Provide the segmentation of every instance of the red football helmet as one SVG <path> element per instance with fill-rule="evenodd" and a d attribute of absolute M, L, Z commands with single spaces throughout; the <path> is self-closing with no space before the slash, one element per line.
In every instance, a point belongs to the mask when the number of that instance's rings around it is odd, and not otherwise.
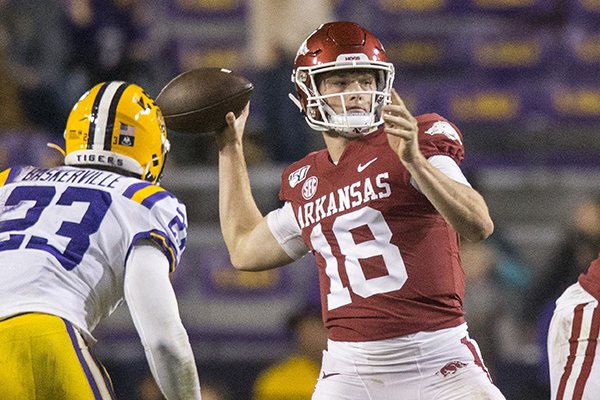
<path fill-rule="evenodd" d="M 290 93 L 290 98 L 295 102 L 304 114 L 307 122 L 311 128 L 321 131 L 334 130 L 347 137 L 363 136 L 373 131 L 382 123 L 382 105 L 392 102 L 390 94 L 394 77 L 394 65 L 388 62 L 384 48 L 376 37 L 358 24 L 351 22 L 330 22 L 322 25 L 307 38 L 298 50 L 291 79 L 296 88 L 298 99 Z M 375 72 L 378 88 L 374 91 L 351 92 L 354 94 L 365 94 L 371 97 L 371 111 L 365 113 L 345 112 L 338 114 L 327 104 L 326 99 L 339 95 L 344 112 L 346 109 L 344 97 L 350 92 L 324 96 L 319 93 L 317 75 L 327 72 L 363 69 Z"/>

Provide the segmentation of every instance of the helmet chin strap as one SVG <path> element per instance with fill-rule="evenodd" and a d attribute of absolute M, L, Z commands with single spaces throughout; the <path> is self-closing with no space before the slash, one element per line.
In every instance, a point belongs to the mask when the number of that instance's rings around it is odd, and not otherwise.
<path fill-rule="evenodd" d="M 368 127 L 373 121 L 373 115 L 370 113 L 351 113 L 349 114 L 336 114 L 331 116 L 331 122 L 337 125 L 345 125 L 349 129 L 354 129 L 356 128 L 361 129 L 361 127 Z"/>
<path fill-rule="evenodd" d="M 160 170 L 156 176 L 150 173 L 151 164 L 155 161 L 155 158 L 149 161 L 145 166 L 142 172 L 141 176 L 143 180 L 149 181 L 158 186 L 160 186 L 160 180 L 163 174 L 164 168 L 166 164 L 166 160 L 168 152 L 170 148 L 170 143 L 167 139 L 165 143 L 165 150 L 163 154 L 163 162 Z"/>
<path fill-rule="evenodd" d="M 57 144 L 48 142 L 46 145 L 47 145 L 47 147 L 51 148 L 60 152 L 64 158 L 66 155 L 66 154 L 65 150 L 58 145 Z"/>
<path fill-rule="evenodd" d="M 140 176 L 142 180 L 144 180 L 148 181 L 152 183 L 156 183 L 152 181 L 154 181 L 154 177 L 150 172 L 150 168 L 152 161 L 149 161 L 144 168 L 141 175 Z"/>
<path fill-rule="evenodd" d="M 323 102 L 323 106 L 322 108 L 325 113 L 325 116 L 331 124 L 335 126 L 334 130 L 342 136 L 350 138 L 359 137 L 363 136 L 375 130 L 376 129 L 371 127 L 374 120 L 374 114 L 370 112 L 347 112 L 344 100 L 342 96 L 342 102 L 345 113 L 336 113 L 333 109 L 327 102 Z"/>
<path fill-rule="evenodd" d="M 357 128 L 339 129 L 335 129 L 336 132 L 341 136 L 348 138 L 356 138 L 363 137 L 378 129 L 376 128 L 378 127 L 366 127 L 362 128 Z"/>

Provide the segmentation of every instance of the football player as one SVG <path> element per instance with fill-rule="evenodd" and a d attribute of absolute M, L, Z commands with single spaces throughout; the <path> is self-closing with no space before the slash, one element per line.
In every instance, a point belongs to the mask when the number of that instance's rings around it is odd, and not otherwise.
<path fill-rule="evenodd" d="M 557 301 L 548 332 L 548 351 L 551 387 L 551 399 L 556 400 L 576 399 L 585 400 L 597 399 L 600 392 L 600 349 L 597 345 L 600 329 L 600 255 L 591 263 L 587 272 L 580 275 L 577 282 L 567 288 Z"/>
<path fill-rule="evenodd" d="M 151 372 L 167 399 L 200 399 L 200 386 L 194 358 L 186 331 L 181 321 L 169 274 L 175 270 L 185 246 L 187 224 L 185 206 L 158 184 L 169 148 L 169 143 L 161 111 L 140 86 L 113 80 L 96 85 L 81 97 L 70 112 L 64 134 L 66 147 L 63 166 L 48 169 L 29 166 L 14 167 L 0 173 L 0 340 L 0 399 L 114 399 L 113 389 L 105 369 L 93 356 L 89 348 L 96 341 L 92 333 L 95 327 L 125 299 L 144 348 Z"/>
<path fill-rule="evenodd" d="M 470 186 L 459 167 L 464 151 L 462 135 L 454 124 L 436 113 L 413 117 L 392 87 L 394 71 L 379 40 L 357 23 L 334 22 L 322 25 L 300 45 L 292 75 L 299 97 L 295 99 L 310 126 L 322 133 L 326 148 L 309 154 L 284 170 L 279 194 L 285 205 L 263 217 L 252 196 L 243 154 L 242 137 L 249 106 L 237 120 L 232 112 L 226 116 L 228 125 L 219 136 L 220 216 L 223 234 L 234 266 L 241 270 L 256 271 L 285 265 L 309 252 L 315 255 L 320 279 L 323 316 L 329 338 L 313 400 L 366 399 L 505 399 L 492 382 L 474 340 L 469 337 L 462 307 L 464 284 L 459 255 L 459 235 L 474 241 L 485 239 L 494 229 L 484 198 Z"/>

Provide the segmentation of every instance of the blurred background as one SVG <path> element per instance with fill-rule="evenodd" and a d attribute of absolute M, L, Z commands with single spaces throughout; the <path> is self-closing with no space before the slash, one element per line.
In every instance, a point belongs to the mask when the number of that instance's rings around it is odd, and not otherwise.
<path fill-rule="evenodd" d="M 255 84 L 247 130 L 246 148 L 255 198 L 264 213 L 279 205 L 278 190 L 283 166 L 322 146 L 320 134 L 310 131 L 286 94 L 294 91 L 290 78 L 294 55 L 304 38 L 323 22 L 338 20 L 357 21 L 379 37 L 397 68 L 395 87 L 415 115 L 434 111 L 457 123 L 463 134 L 467 155 L 462 166 L 473 186 L 486 197 L 497 231 L 485 243 L 464 243 L 462 255 L 467 285 L 465 304 L 471 335 L 478 341 L 491 374 L 508 399 L 545 399 L 549 397 L 544 337 L 554 300 L 600 252 L 600 0 L 167 0 L 160 2 L 127 0 L 0 0 L 0 168 L 15 164 L 55 165 L 60 154 L 46 147 L 47 141 L 64 145 L 62 135 L 69 109 L 86 89 L 101 81 L 115 79 L 136 82 L 154 98 L 166 83 L 181 72 L 198 67 L 224 67 L 246 76 Z M 324 342 L 301 338 L 320 338 L 319 324 L 309 329 L 296 322 L 319 305 L 317 275 L 311 255 L 279 270 L 243 274 L 231 268 L 218 226 L 216 151 L 213 137 L 171 134 L 172 148 L 163 185 L 187 204 L 189 220 L 188 247 L 173 278 L 183 319 L 193 345 L 207 399 L 269 399 L 266 388 L 283 386 L 264 369 L 293 358 L 287 367 L 295 379 L 317 373 L 314 364 L 295 362 L 298 357 L 312 360 Z M 124 305 L 94 333 L 100 341 L 94 349 L 111 374 L 118 395 L 124 399 L 161 399 L 149 377 L 143 350 Z M 311 398 L 280 394 L 279 399 Z"/>

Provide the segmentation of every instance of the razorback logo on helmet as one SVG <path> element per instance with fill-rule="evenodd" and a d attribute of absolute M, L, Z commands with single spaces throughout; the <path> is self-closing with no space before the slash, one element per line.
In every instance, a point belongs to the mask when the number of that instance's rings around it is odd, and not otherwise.
<path fill-rule="evenodd" d="M 440 134 L 444 135 L 452 140 L 457 141 L 462 145 L 460 137 L 458 133 L 451 124 L 446 121 L 436 121 L 427 131 L 426 129 L 425 133 L 431 135 Z"/>
<path fill-rule="evenodd" d="M 297 56 L 303 56 L 310 52 L 307 44 L 307 40 L 309 39 L 306 39 L 301 45 L 297 53 Z"/>
<path fill-rule="evenodd" d="M 306 166 L 304 166 L 297 170 L 293 172 L 288 176 L 288 180 L 290 187 L 294 188 L 295 187 L 306 178 L 308 170 L 310 169 L 310 165 Z"/>

